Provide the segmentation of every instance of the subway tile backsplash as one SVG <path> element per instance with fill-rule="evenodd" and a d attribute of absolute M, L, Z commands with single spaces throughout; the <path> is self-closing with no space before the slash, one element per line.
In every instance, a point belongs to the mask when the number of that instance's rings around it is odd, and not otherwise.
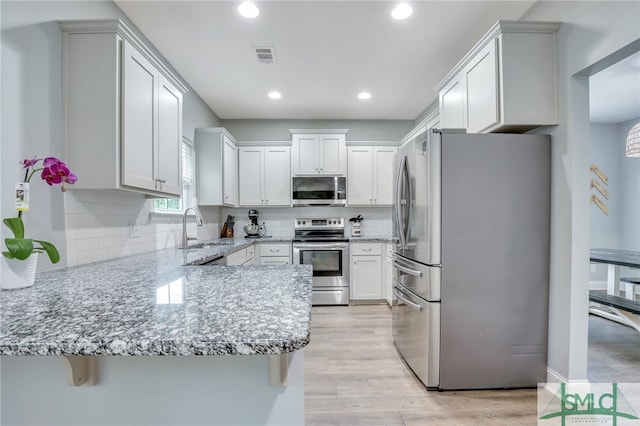
<path fill-rule="evenodd" d="M 139 195 L 112 191 L 70 190 L 65 193 L 65 210 L 67 251 L 66 256 L 68 266 L 72 266 L 165 248 L 181 245 L 182 231 L 182 215 L 165 215 L 152 212 L 153 200 Z M 258 208 L 260 223 L 265 222 L 268 235 L 280 237 L 293 237 L 294 219 L 298 217 L 343 217 L 346 221 L 346 236 L 351 234 L 351 225 L 347 220 L 360 214 L 364 217 L 362 235 L 391 235 L 391 207 L 303 207 L 299 208 L 281 207 Z M 228 208 L 200 206 L 206 224 L 202 227 L 197 227 L 192 216 L 188 218 L 187 230 L 190 237 L 197 237 L 200 242 L 218 238 L 224 221 L 228 214 L 236 217 L 234 232 L 236 237 L 244 236 L 243 226 L 248 222 L 248 208 Z"/>
<path fill-rule="evenodd" d="M 68 266 L 72 266 L 180 245 L 182 236 L 182 215 L 166 215 L 151 213 L 153 200 L 139 195 L 110 191 L 70 190 L 65 193 L 65 211 L 67 250 L 66 257 Z M 200 241 L 218 238 L 220 226 L 220 207 L 207 207 L 201 209 L 205 220 L 205 227 L 196 227 L 193 217 L 189 217 L 187 228 L 189 236 L 197 236 Z"/>
<path fill-rule="evenodd" d="M 298 207 L 294 208 L 286 207 L 257 207 L 260 223 L 265 222 L 268 235 L 276 237 L 291 237 L 294 233 L 294 219 L 301 217 L 321 218 L 328 217 L 341 217 L 346 219 L 345 233 L 348 237 L 351 233 L 351 223 L 347 220 L 359 214 L 363 216 L 362 229 L 363 235 L 383 236 L 392 235 L 391 207 Z M 248 215 L 249 208 L 232 208 L 222 207 L 222 222 L 229 215 L 235 216 L 234 236 L 244 236 L 243 226 L 249 222 Z"/>

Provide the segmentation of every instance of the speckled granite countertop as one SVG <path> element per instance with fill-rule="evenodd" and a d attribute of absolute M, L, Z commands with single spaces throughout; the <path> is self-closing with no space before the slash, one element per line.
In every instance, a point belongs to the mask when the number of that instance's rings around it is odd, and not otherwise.
<path fill-rule="evenodd" d="M 196 265 L 250 245 L 255 241 L 240 240 L 226 241 L 219 240 L 219 244 L 186 250 L 168 249 L 38 274 L 34 287 L 0 292 L 0 355 L 198 355 L 277 354 L 299 350 L 309 343 L 312 281 L 311 266 L 181 266 Z"/>

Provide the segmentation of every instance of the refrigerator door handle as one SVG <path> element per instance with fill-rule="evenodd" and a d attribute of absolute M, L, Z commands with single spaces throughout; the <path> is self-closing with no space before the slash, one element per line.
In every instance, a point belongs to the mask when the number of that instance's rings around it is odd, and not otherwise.
<path fill-rule="evenodd" d="M 406 239 L 404 219 L 404 213 L 405 205 L 402 201 L 406 202 L 407 201 L 402 199 L 402 191 L 404 187 L 404 183 L 403 181 L 404 175 L 404 171 L 407 160 L 406 155 L 401 160 L 396 181 L 396 226 L 398 231 L 398 235 L 400 242 L 400 247 L 405 249 L 406 245 Z"/>
<path fill-rule="evenodd" d="M 414 309 L 421 312 L 423 311 L 423 307 L 420 305 L 413 302 L 409 300 L 404 297 L 404 293 L 400 292 L 397 288 L 394 288 L 394 293 L 398 299 L 405 303 L 408 307 L 409 306 Z"/>
<path fill-rule="evenodd" d="M 393 262 L 393 266 L 399 270 L 413 276 L 422 277 L 423 273 L 420 271 L 410 269 L 403 266 L 399 264 L 394 260 Z"/>

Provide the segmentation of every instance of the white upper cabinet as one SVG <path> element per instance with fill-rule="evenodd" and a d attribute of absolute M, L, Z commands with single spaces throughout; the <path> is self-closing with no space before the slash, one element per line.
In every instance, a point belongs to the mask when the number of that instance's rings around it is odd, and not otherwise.
<path fill-rule="evenodd" d="M 236 207 L 238 203 L 238 148 L 235 139 L 223 128 L 196 128 L 195 133 L 195 144 L 197 168 L 197 181 L 196 179 L 198 204 L 203 205 L 223 205 Z"/>
<path fill-rule="evenodd" d="M 350 146 L 348 150 L 348 172 L 347 189 L 348 205 L 391 205 L 393 189 L 393 157 L 397 149 L 396 147 L 378 146 Z"/>
<path fill-rule="evenodd" d="M 556 88 L 557 84 L 557 44 L 556 35 L 559 27 L 559 23 L 499 21 L 454 68 L 436 88 L 439 94 L 441 128 L 464 128 L 470 133 L 493 132 L 524 132 L 537 127 L 557 124 Z"/>
<path fill-rule="evenodd" d="M 439 103 L 441 124 L 443 128 L 466 128 L 464 93 L 464 90 L 461 76 L 456 76 L 439 91 Z"/>
<path fill-rule="evenodd" d="M 150 196 L 179 197 L 182 191 L 181 177 L 182 99 L 187 87 L 119 20 L 82 21 L 63 21 L 59 23 L 63 33 L 63 67 L 65 102 L 65 158 L 80 178 L 74 188 L 83 189 L 118 189 L 139 192 Z"/>
<path fill-rule="evenodd" d="M 242 146 L 239 152 L 239 202 L 241 206 L 287 206 L 291 204 L 290 146 Z"/>
<path fill-rule="evenodd" d="M 345 176 L 347 172 L 346 130 L 301 130 L 291 129 L 292 136 L 291 159 L 291 171 L 293 176 L 316 175 L 340 175 Z"/>

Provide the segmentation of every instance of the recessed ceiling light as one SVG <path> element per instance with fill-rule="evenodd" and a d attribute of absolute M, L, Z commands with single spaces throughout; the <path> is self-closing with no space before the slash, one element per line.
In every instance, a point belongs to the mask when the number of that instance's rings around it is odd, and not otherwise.
<path fill-rule="evenodd" d="M 250 18 L 254 18 L 258 16 L 259 14 L 259 10 L 257 6 L 252 2 L 242 2 L 238 7 L 238 11 L 243 17 Z"/>
<path fill-rule="evenodd" d="M 276 91 L 270 91 L 272 92 L 268 93 L 268 97 L 271 99 L 279 99 L 283 96 L 282 95 L 280 92 Z"/>
<path fill-rule="evenodd" d="M 358 99 L 363 100 L 367 100 L 371 98 L 371 93 L 367 92 L 362 92 L 358 94 Z"/>
<path fill-rule="evenodd" d="M 392 10 L 391 14 L 394 19 L 398 20 L 402 20 L 408 18 L 412 13 L 412 7 L 409 5 L 405 3 L 400 3 Z"/>

